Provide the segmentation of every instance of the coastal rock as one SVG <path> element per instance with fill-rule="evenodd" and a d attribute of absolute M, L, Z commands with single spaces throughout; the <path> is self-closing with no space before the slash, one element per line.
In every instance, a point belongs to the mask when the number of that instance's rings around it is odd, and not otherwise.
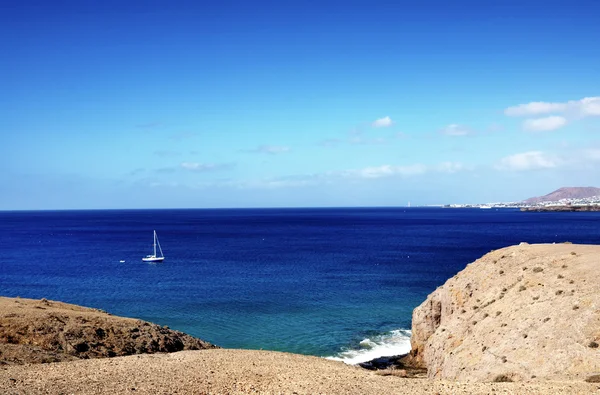
<path fill-rule="evenodd" d="M 427 375 L 427 370 L 416 366 L 406 366 L 403 361 L 405 360 L 406 354 L 403 355 L 389 356 L 380 357 L 366 362 L 359 363 L 358 366 L 368 370 L 376 371 L 380 374 L 386 374 L 386 372 L 395 376 L 402 377 L 419 378 L 423 378 Z"/>
<path fill-rule="evenodd" d="M 428 368 L 428 377 L 466 381 L 584 380 L 600 371 L 600 352 L 596 345 L 600 342 L 600 246 L 564 244 L 547 244 L 531 245 L 523 244 L 491 252 L 471 264 L 432 293 L 413 313 L 411 351 L 404 364 Z"/>
<path fill-rule="evenodd" d="M 146 353 L 169 352 L 215 348 L 216 346 L 178 331 L 139 320 L 114 316 L 102 311 L 54 301 L 0 297 L 0 364 L 17 364 L 55 362 Z"/>

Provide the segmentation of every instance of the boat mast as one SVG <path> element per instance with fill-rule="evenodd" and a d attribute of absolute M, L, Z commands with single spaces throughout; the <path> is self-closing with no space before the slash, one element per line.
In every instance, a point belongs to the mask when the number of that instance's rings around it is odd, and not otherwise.
<path fill-rule="evenodd" d="M 155 229 L 154 231 L 153 248 L 154 253 L 153 254 L 154 257 L 156 257 L 156 245 L 157 237 Z"/>
<path fill-rule="evenodd" d="M 158 236 L 156 235 L 156 231 L 154 231 L 154 256 L 158 256 L 156 254 L 156 247 L 158 244 L 158 249 L 160 252 L 160 256 L 163 257 L 164 255 L 162 252 L 162 248 L 160 248 L 160 241 L 158 241 Z"/>

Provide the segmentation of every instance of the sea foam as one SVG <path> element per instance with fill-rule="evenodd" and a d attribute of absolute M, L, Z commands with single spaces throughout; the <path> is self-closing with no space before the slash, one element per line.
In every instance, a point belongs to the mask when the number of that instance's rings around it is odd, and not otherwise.
<path fill-rule="evenodd" d="M 411 330 L 398 329 L 379 335 L 363 339 L 359 344 L 359 348 L 345 350 L 326 359 L 341 361 L 350 364 L 356 364 L 369 361 L 384 356 L 391 356 L 407 354 L 411 348 L 410 342 Z"/>

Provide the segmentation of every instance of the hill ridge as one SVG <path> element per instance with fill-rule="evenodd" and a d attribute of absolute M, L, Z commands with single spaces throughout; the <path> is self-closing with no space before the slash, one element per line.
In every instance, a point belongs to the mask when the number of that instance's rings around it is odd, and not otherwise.
<path fill-rule="evenodd" d="M 588 186 L 590 187 L 562 187 L 548 194 L 541 196 L 528 198 L 522 202 L 529 204 L 537 204 L 545 202 L 549 202 L 558 201 L 564 199 L 579 199 L 592 197 L 600 195 L 600 188 L 594 187 Z"/>

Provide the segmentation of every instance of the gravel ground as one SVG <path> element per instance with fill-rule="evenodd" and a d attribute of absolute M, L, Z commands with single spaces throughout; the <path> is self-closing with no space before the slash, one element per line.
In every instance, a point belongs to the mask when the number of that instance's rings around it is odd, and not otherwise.
<path fill-rule="evenodd" d="M 600 383 L 570 382 L 492 383 L 464 383 L 403 378 L 390 375 L 386 376 L 345 364 L 320 358 L 278 352 L 218 349 L 194 351 L 185 351 L 168 354 L 137 355 L 104 359 L 94 359 L 44 364 L 10 365 L 0 366 L 0 393 L 6 394 L 232 394 L 262 393 L 267 394 L 423 394 L 584 394 L 600 393 Z"/>

